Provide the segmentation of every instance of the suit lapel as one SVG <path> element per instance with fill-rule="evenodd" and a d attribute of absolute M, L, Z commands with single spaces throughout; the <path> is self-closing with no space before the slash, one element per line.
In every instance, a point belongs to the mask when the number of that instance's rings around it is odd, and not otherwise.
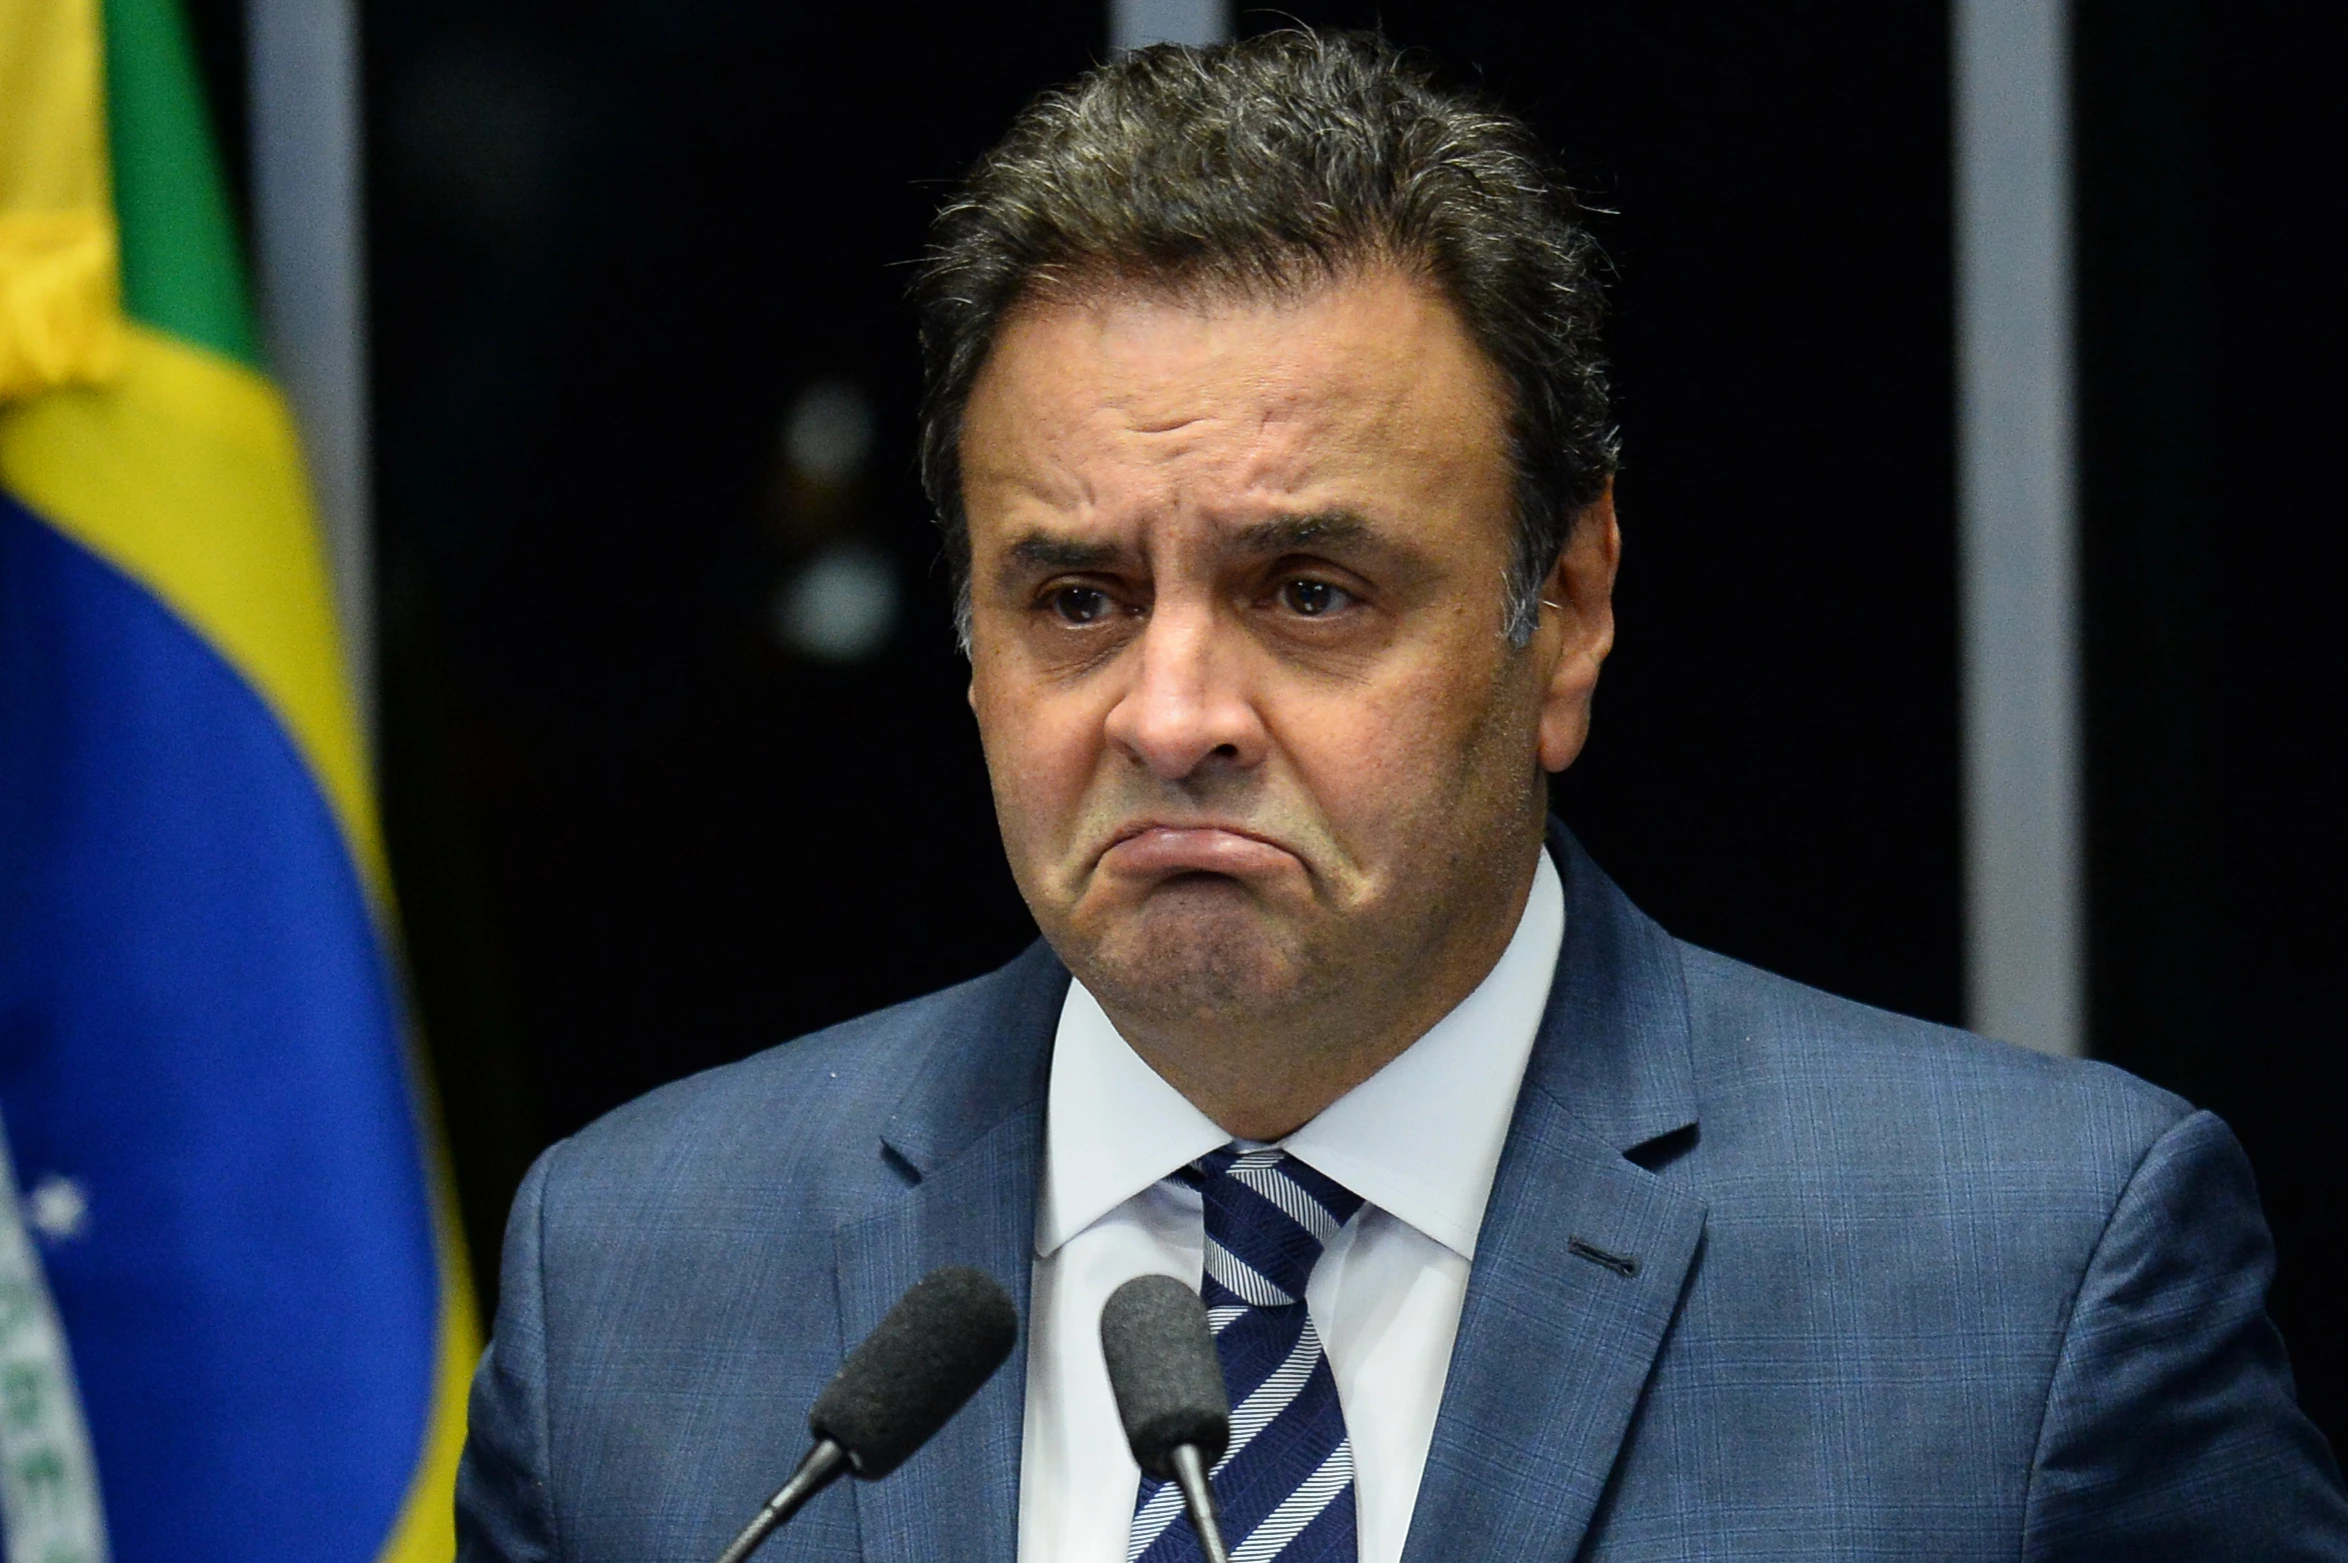
<path fill-rule="evenodd" d="M 1472 1558 L 1571 1559 L 1581 1543 L 1679 1299 L 1702 1230 L 1703 1206 L 1577 1130 L 1552 1103 L 1522 1114 L 1475 1258 L 1458 1340 L 1405 1551 L 1406 1563 Z"/>
<path fill-rule="evenodd" d="M 942 1264 L 974 1265 L 1002 1282 L 1017 1305 L 1022 1330 L 1010 1360 L 936 1438 L 887 1479 L 855 1485 L 862 1553 L 869 1563 L 934 1563 L 947 1559 L 1010 1559 L 1016 1551 L 1016 1517 L 1031 1275 L 1050 1047 L 1068 977 L 1040 943 L 1010 969 L 996 998 L 942 1029 L 939 1046 L 892 1118 L 881 1148 L 911 1184 L 902 1197 L 835 1233 L 842 1340 L 852 1348 L 911 1285 Z"/>
<path fill-rule="evenodd" d="M 1699 1249 L 1705 1208 L 1700 1200 L 1625 1155 L 1696 1123 L 1686 1007 L 1675 949 L 1559 830 L 1551 843 L 1568 883 L 1567 941 L 1488 1206 L 1404 1563 L 1431 1563 L 1463 1556 L 1568 1559 L 1580 1550 Z"/>

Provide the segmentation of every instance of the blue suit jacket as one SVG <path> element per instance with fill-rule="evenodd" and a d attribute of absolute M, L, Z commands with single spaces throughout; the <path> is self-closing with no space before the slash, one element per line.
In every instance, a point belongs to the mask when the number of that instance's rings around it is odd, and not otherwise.
<path fill-rule="evenodd" d="M 2106 1066 L 2056 1061 L 1838 1000 L 1672 940 L 1556 832 L 1569 903 L 1566 945 L 1493 1190 L 1408 1546 L 1408 1563 L 1474 1559 L 2348 1559 L 2348 1509 L 2325 1441 L 2297 1410 L 2284 1350 L 2262 1307 L 2272 1258 L 2247 1164 L 2220 1121 Z M 797 1461 L 809 1402 L 854 1344 L 913 1281 L 948 1261 L 980 1266 L 1027 1302 L 1049 1055 L 1068 975 L 1040 944 L 1000 972 L 656 1091 L 545 1154 L 519 1193 L 507 1238 L 495 1340 L 478 1373 L 458 1499 L 462 1559 L 707 1563 Z M 887 1480 L 833 1487 L 771 1541 L 761 1558 L 907 1563 L 1014 1558 L 1025 1349 L 930 1445 Z M 1633 1274 L 1584 1255 L 1635 1256 Z"/>

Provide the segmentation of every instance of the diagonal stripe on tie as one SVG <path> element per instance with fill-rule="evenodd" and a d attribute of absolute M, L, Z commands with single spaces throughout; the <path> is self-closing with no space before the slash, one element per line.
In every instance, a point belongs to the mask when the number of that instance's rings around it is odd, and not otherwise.
<path fill-rule="evenodd" d="M 1349 1502 L 1353 1473 L 1350 1443 L 1342 1441 L 1311 1477 L 1293 1493 L 1233 1551 L 1231 1563 L 1270 1563 L 1329 1509 L 1342 1496 Z"/>
<path fill-rule="evenodd" d="M 1231 1445 L 1211 1475 L 1227 1541 L 1246 1563 L 1354 1563 L 1356 1548 L 1351 1450 L 1332 1374 L 1303 1297 L 1321 1251 L 1361 1206 L 1360 1198 L 1275 1148 L 1221 1151 L 1202 1159 L 1195 1169 L 1205 1208 L 1206 1261 L 1201 1286 L 1225 1379 L 1235 1401 Z M 1143 1482 L 1128 1543 L 1130 1563 L 1189 1563 L 1200 1556 L 1195 1535 L 1181 1516 L 1180 1495 L 1169 1483 Z"/>
<path fill-rule="evenodd" d="M 1334 1237 L 1342 1222 L 1282 1169 L 1274 1167 L 1235 1167 L 1229 1176 L 1260 1195 L 1293 1220 L 1324 1247 Z"/>
<path fill-rule="evenodd" d="M 1210 1236 L 1205 1247 L 1205 1270 L 1206 1276 L 1247 1305 L 1261 1307 L 1277 1307 L 1289 1305 L 1297 1300 Z"/>

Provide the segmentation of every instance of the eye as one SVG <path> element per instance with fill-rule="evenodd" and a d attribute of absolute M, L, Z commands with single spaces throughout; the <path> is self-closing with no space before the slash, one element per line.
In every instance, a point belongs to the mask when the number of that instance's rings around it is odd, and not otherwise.
<path fill-rule="evenodd" d="M 1068 584 L 1055 589 L 1047 597 L 1047 607 L 1061 622 L 1073 625 L 1089 625 L 1106 618 L 1112 609 L 1112 601 L 1106 593 L 1096 588 Z"/>
<path fill-rule="evenodd" d="M 1308 578 L 1294 578 L 1283 583 L 1279 592 L 1280 601 L 1290 611 L 1302 617 L 1315 618 L 1332 614 L 1352 600 L 1350 594 L 1329 582 Z"/>

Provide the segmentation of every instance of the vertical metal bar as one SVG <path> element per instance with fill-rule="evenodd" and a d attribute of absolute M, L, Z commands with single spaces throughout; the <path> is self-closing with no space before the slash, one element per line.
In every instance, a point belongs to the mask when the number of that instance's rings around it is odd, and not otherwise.
<path fill-rule="evenodd" d="M 1969 1021 L 1980 1030 L 2053 1053 L 2078 1054 L 2084 1039 L 2084 911 L 2074 414 L 2067 6 L 2060 0 L 1953 0 L 1960 572 Z"/>
<path fill-rule="evenodd" d="M 271 365 L 296 417 L 321 518 L 362 733 L 373 747 L 374 643 L 359 61 L 356 0 L 246 0 L 257 294 Z"/>
<path fill-rule="evenodd" d="M 1160 42 L 1202 45 L 1223 41 L 1231 36 L 1230 0 L 1108 0 L 1109 32 L 1112 54 L 1119 54 Z"/>

